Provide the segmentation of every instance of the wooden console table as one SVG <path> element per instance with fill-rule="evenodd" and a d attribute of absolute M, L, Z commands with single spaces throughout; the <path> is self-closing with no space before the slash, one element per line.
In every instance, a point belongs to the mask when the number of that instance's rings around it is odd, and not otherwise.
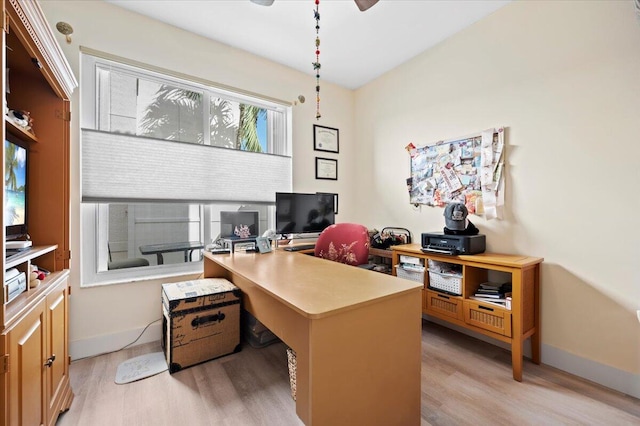
<path fill-rule="evenodd" d="M 532 362 L 540 364 L 540 329 L 539 286 L 540 268 L 543 258 L 525 256 L 488 253 L 469 255 L 451 256 L 422 252 L 420 244 L 393 245 L 393 265 L 399 265 L 401 255 L 422 259 L 426 268 L 423 281 L 423 313 L 507 343 L 511 345 L 513 378 L 522 382 L 523 344 L 527 338 L 531 338 Z M 481 283 L 487 282 L 492 271 L 509 274 L 512 288 L 511 310 L 471 299 Z M 430 289 L 428 259 L 462 266 L 462 275 L 461 296 L 452 295 Z"/>
<path fill-rule="evenodd" d="M 247 310 L 296 352 L 297 365 L 296 382 L 296 412 L 306 425 L 420 425 L 421 327 L 421 284 L 295 252 L 276 250 L 265 254 L 254 253 L 204 254 L 204 277 L 224 277 L 243 291 L 243 306 Z"/>

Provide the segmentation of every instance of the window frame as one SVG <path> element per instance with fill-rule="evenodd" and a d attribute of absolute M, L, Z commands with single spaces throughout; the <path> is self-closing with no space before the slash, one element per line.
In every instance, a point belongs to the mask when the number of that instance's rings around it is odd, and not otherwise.
<path fill-rule="evenodd" d="M 82 258 L 82 276 L 81 287 L 89 287 L 130 282 L 134 282 L 196 274 L 202 273 L 202 261 L 179 264 L 152 265 L 143 267 L 111 270 L 99 270 L 99 262 L 106 264 L 108 255 L 106 250 L 100 250 L 100 233 L 106 240 L 106 222 L 99 217 L 105 214 L 104 208 L 106 204 L 81 203 L 81 222 L 82 226 L 81 235 L 83 249 Z M 202 218 L 206 226 L 209 222 L 204 214 Z M 206 206 L 201 206 L 206 210 Z"/>
<path fill-rule="evenodd" d="M 291 103 L 271 99 L 236 89 L 222 88 L 215 84 L 166 70 L 162 70 L 106 54 L 102 55 L 88 49 L 81 49 L 81 69 L 80 98 L 82 114 L 80 120 L 82 128 L 96 129 L 100 110 L 97 87 L 99 68 L 113 69 L 137 77 L 182 88 L 203 94 L 203 128 L 204 132 L 203 143 L 210 145 L 211 128 L 209 118 L 211 99 L 215 96 L 231 101 L 253 105 L 267 110 L 267 152 L 281 151 L 278 154 L 290 156 L 292 151 L 292 108 Z M 81 262 L 81 287 L 88 287 L 129 282 L 133 282 L 197 274 L 202 272 L 202 261 L 140 267 L 115 270 L 100 270 L 98 266 L 108 261 L 108 252 L 103 242 L 108 239 L 108 221 L 104 220 L 107 211 L 105 203 L 81 202 L 81 223 L 80 236 L 82 249 Z M 209 243 L 212 221 L 210 204 L 200 203 L 193 201 L 192 205 L 199 205 L 201 210 L 201 234 L 205 245 Z M 267 224 L 269 229 L 274 227 L 273 208 L 268 206 Z M 212 200 L 208 203 L 226 202 L 223 200 Z M 279 126 L 274 125 L 278 120 L 284 120 Z M 162 201 L 171 204 L 171 199 Z"/>

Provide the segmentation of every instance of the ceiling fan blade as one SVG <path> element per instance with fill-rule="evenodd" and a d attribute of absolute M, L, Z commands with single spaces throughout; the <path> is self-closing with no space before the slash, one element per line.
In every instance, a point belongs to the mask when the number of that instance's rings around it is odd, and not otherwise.
<path fill-rule="evenodd" d="M 266 6 L 270 6 L 273 4 L 274 0 L 249 0 L 252 2 L 259 5 Z"/>
<path fill-rule="evenodd" d="M 365 11 L 367 10 L 378 2 L 378 0 L 354 0 L 360 11 Z"/>

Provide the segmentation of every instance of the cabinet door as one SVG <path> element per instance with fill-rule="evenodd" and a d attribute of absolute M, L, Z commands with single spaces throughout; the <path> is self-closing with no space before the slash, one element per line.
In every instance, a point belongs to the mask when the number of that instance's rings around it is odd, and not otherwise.
<path fill-rule="evenodd" d="M 46 341 L 45 332 L 46 320 L 43 300 L 7 333 L 7 339 L 9 358 L 8 385 L 7 389 L 8 395 L 8 424 L 24 426 L 39 425 L 45 424 L 45 370 L 44 363 L 46 347 Z"/>
<path fill-rule="evenodd" d="M 47 424 L 54 424 L 57 417 L 62 408 L 62 403 L 69 379 L 69 370 L 67 348 L 67 338 L 68 292 L 67 279 L 63 279 L 47 297 L 46 313 L 47 317 L 47 350 L 44 365 L 46 377 L 46 398 L 49 416 Z"/>

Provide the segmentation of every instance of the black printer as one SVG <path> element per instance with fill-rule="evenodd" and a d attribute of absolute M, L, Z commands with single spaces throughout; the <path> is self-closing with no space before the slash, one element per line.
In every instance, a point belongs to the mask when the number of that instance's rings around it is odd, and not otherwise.
<path fill-rule="evenodd" d="M 486 248 L 486 240 L 485 235 L 481 234 L 473 235 L 456 235 L 441 233 L 423 233 L 421 238 L 422 246 L 421 250 L 426 253 L 432 253 L 452 255 L 469 255 L 483 253 Z"/>

